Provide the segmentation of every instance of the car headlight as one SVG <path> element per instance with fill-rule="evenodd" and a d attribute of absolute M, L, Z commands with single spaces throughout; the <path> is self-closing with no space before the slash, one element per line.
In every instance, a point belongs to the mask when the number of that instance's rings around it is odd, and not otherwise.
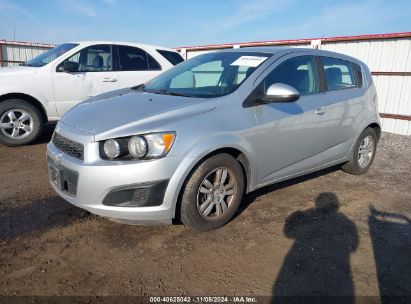
<path fill-rule="evenodd" d="M 176 134 L 175 132 L 165 132 L 163 133 L 154 133 L 141 135 L 137 135 L 125 138 L 120 138 L 110 139 L 100 142 L 100 154 L 102 158 L 111 160 L 130 159 L 149 159 L 160 158 L 166 156 L 170 150 L 175 140 Z"/>
<path fill-rule="evenodd" d="M 115 158 L 119 156 L 121 151 L 120 148 L 119 142 L 113 139 L 108 139 L 110 140 L 105 141 L 103 147 L 104 153 L 107 157 L 111 159 Z"/>
<path fill-rule="evenodd" d="M 147 153 L 148 152 L 146 140 L 143 137 L 139 136 L 132 136 L 128 141 L 128 150 L 131 156 L 135 158 L 140 158 L 144 157 Z"/>

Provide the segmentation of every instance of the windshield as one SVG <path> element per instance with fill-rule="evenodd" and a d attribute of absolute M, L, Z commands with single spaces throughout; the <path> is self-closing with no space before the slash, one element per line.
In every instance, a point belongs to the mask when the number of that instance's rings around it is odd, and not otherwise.
<path fill-rule="evenodd" d="M 78 44 L 70 43 L 66 43 L 58 46 L 47 51 L 24 63 L 25 66 L 41 67 L 49 63 L 67 52 L 77 46 L 78 46 Z"/>
<path fill-rule="evenodd" d="M 151 81 L 144 87 L 144 91 L 154 93 L 186 96 L 193 97 L 204 97 L 206 98 L 217 97 L 229 94 L 236 90 L 245 79 L 263 62 L 272 55 L 266 53 L 248 52 L 220 52 L 216 53 L 211 53 L 200 55 L 180 64 Z"/>

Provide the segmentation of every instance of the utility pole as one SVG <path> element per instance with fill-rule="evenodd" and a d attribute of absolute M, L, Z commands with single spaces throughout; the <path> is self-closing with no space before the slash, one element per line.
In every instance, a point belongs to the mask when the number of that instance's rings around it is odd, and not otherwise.
<path fill-rule="evenodd" d="M 15 34 L 15 25 L 13 25 L 13 41 L 16 41 Z"/>

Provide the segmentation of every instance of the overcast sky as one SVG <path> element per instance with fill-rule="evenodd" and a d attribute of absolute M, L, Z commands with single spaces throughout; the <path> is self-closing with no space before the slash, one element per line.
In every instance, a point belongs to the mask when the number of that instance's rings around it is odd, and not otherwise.
<path fill-rule="evenodd" d="M 246 1 L 234 0 L 96 0 L 82 0 L 0 0 L 0 39 L 13 40 L 15 27 L 15 39 L 21 41 L 56 43 L 78 40 L 120 40 L 162 45 L 170 47 L 220 43 L 318 37 L 411 31 L 411 0 L 322 1 L 318 0 L 250 0 Z"/>

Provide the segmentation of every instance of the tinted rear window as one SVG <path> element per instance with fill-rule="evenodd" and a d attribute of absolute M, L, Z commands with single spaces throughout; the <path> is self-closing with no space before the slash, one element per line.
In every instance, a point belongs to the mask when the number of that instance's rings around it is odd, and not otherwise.
<path fill-rule="evenodd" d="M 160 54 L 171 63 L 171 64 L 176 65 L 180 63 L 184 60 L 180 54 L 176 52 L 169 51 L 163 50 L 158 50 L 156 51 Z"/>
<path fill-rule="evenodd" d="M 161 70 L 161 67 L 153 57 L 145 51 L 135 47 L 119 45 L 118 47 L 119 65 L 119 71 L 140 71 L 157 70 Z"/>

